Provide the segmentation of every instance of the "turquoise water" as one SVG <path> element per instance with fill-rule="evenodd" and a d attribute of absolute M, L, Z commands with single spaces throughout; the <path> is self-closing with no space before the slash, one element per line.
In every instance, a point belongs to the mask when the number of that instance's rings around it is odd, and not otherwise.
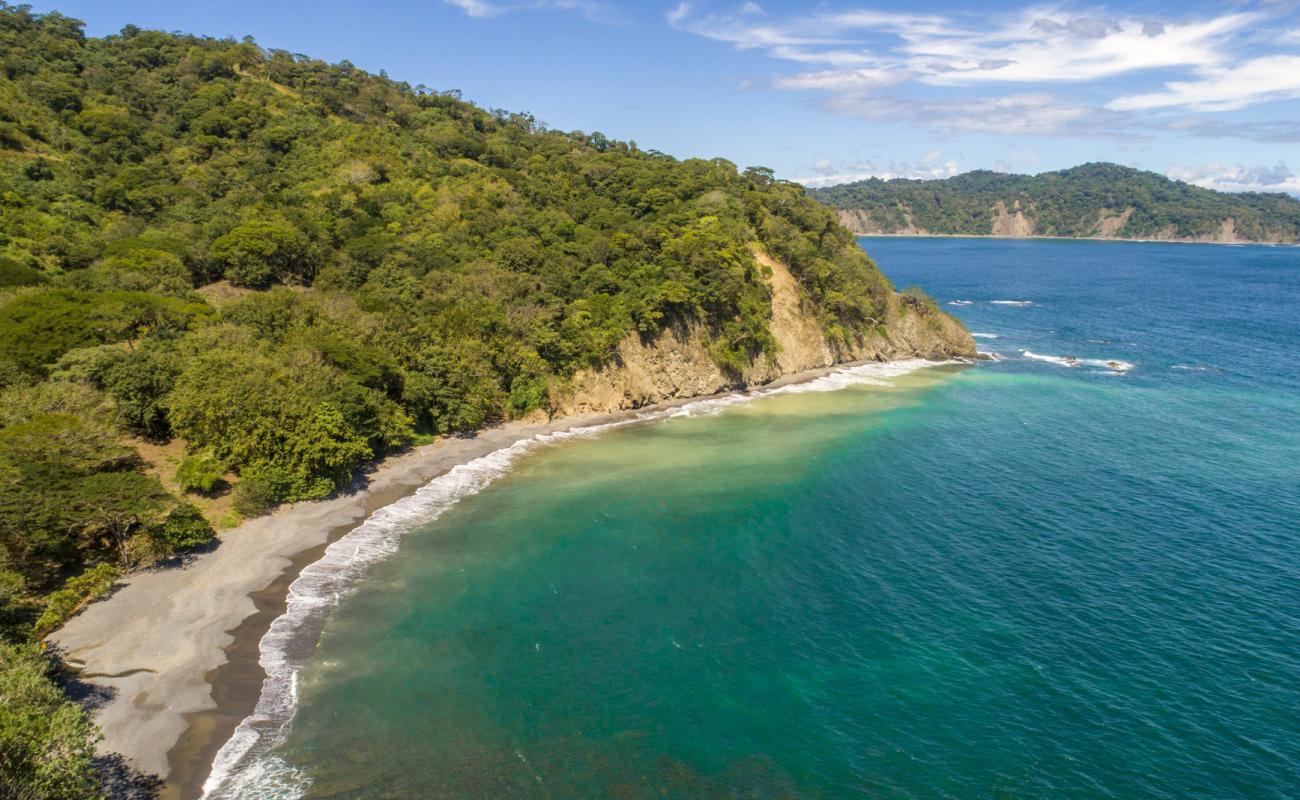
<path fill-rule="evenodd" d="M 292 721 L 228 766 L 226 792 L 325 798 L 809 797 L 1280 798 L 1300 795 L 1300 284 L 1300 249 L 1075 242 L 867 239 L 863 244 L 899 286 L 920 284 L 961 316 L 1000 362 L 866 375 L 840 391 L 787 393 L 521 452 L 430 524 L 407 523 L 397 554 L 378 562 L 329 615 L 314 651 L 300 643 Z"/>

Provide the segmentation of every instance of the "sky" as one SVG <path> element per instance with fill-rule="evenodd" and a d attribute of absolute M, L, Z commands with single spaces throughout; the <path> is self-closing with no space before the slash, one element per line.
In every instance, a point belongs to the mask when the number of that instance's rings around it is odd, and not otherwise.
<path fill-rule="evenodd" d="M 113 34 L 127 24 L 220 37 L 254 37 L 260 45 L 354 65 L 438 90 L 456 89 L 480 106 L 530 112 L 552 128 L 601 132 L 679 157 L 723 157 L 743 166 L 768 166 L 782 177 L 817 186 L 870 177 L 942 177 L 979 168 L 1033 174 L 1092 161 L 1114 161 L 1220 190 L 1300 191 L 1300 0 L 1248 0 L 1215 3 L 1130 0 L 1122 4 L 956 3 L 929 0 L 827 3 L 591 0 L 406 0 L 180 3 L 170 0 L 66 0 L 32 3 L 36 11 L 56 10 L 85 21 L 88 35 Z"/>

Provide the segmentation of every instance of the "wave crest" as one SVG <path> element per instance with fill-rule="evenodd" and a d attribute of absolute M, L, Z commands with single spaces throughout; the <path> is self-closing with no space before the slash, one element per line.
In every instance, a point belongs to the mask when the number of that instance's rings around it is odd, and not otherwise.
<path fill-rule="evenodd" d="M 1090 366 L 1102 368 L 1111 372 L 1120 373 L 1128 372 L 1136 367 L 1134 363 L 1118 360 L 1094 359 L 1080 358 L 1070 355 L 1055 356 L 1038 354 L 1024 349 L 1021 354 L 1027 359 L 1051 363 L 1066 367 L 1075 368 L 1082 366 Z"/>
<path fill-rule="evenodd" d="M 321 559 L 305 567 L 289 587 L 285 612 L 273 622 L 260 642 L 260 664 L 267 675 L 253 713 L 242 721 L 218 753 L 203 787 L 203 800 L 222 800 L 253 797 L 289 800 L 303 796 L 309 784 L 308 778 L 271 751 L 287 737 L 298 696 L 298 675 L 311 656 L 328 613 L 351 591 L 369 567 L 397 551 L 401 536 L 436 519 L 461 499 L 476 494 L 507 473 L 522 456 L 541 447 L 575 439 L 593 438 L 611 429 L 652 420 L 717 413 L 731 406 L 770 395 L 839 390 L 853 385 L 889 385 L 889 380 L 926 367 L 958 363 L 914 359 L 841 368 L 811 381 L 705 399 L 666 409 L 645 412 L 622 420 L 529 437 L 449 470 L 408 496 L 375 511 L 365 521 L 327 547 Z"/>

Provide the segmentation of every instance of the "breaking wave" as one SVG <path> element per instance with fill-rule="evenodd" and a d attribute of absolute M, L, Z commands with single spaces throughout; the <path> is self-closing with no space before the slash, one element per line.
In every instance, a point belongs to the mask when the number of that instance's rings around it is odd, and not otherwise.
<path fill-rule="evenodd" d="M 1082 366 L 1097 367 L 1109 372 L 1120 373 L 1127 372 L 1135 368 L 1135 364 L 1119 360 L 1095 359 L 1080 358 L 1069 355 L 1058 356 L 1037 354 L 1027 350 L 1022 350 L 1022 356 L 1027 359 L 1051 363 L 1066 367 L 1075 368 Z"/>
<path fill-rule="evenodd" d="M 649 411 L 621 420 L 531 436 L 449 470 L 410 495 L 377 510 L 361 524 L 328 546 L 321 559 L 305 567 L 289 587 L 285 612 L 273 622 L 260 642 L 260 663 L 266 675 L 254 712 L 243 720 L 218 753 L 203 787 L 204 800 L 222 800 L 253 797 L 284 800 L 302 797 L 309 784 L 308 778 L 271 751 L 286 738 L 298 699 L 298 675 L 311 656 L 328 613 L 354 588 L 369 567 L 395 553 L 403 535 L 432 521 L 463 498 L 474 495 L 505 475 L 522 456 L 540 448 L 572 440 L 593 438 L 615 428 L 661 419 L 717 413 L 728 407 L 770 395 L 833 391 L 856 385 L 890 385 L 890 380 L 927 367 L 959 363 L 914 359 L 841 368 L 807 382 L 704 399 L 674 407 Z"/>

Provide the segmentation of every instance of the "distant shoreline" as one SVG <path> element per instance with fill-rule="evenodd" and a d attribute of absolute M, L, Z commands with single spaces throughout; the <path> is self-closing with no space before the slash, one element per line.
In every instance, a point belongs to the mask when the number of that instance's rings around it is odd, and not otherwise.
<path fill-rule="evenodd" d="M 1177 244 L 1236 246 L 1300 247 L 1300 242 L 1227 241 L 1222 240 L 1137 238 L 1115 237 L 1086 237 L 1035 235 L 1027 236 L 1017 236 L 986 234 L 903 233 L 866 233 L 850 229 L 853 236 L 860 238 L 866 237 L 885 238 L 949 238 L 972 239 L 1026 240 L 1115 242 L 1126 243 Z"/>
<path fill-rule="evenodd" d="M 452 468 L 537 435 L 632 419 L 646 412 L 672 408 L 723 394 L 682 398 L 642 408 L 564 416 L 545 422 L 508 422 L 467 437 L 451 437 L 378 462 L 351 490 L 324 501 L 290 504 L 220 534 L 221 545 L 180 567 L 152 569 L 129 576 L 112 596 L 91 605 L 49 638 L 86 680 L 106 688 L 112 696 L 95 714 L 104 735 L 101 751 L 123 755 L 136 768 L 165 779 L 160 797 L 169 800 L 198 797 L 217 753 L 257 703 L 265 674 L 259 662 L 261 638 L 285 609 L 289 586 L 305 567 L 319 559 L 327 546 L 357 527 L 375 511 L 413 493 Z M 750 390 L 765 390 L 808 381 L 867 362 L 848 362 L 786 376 Z"/>

